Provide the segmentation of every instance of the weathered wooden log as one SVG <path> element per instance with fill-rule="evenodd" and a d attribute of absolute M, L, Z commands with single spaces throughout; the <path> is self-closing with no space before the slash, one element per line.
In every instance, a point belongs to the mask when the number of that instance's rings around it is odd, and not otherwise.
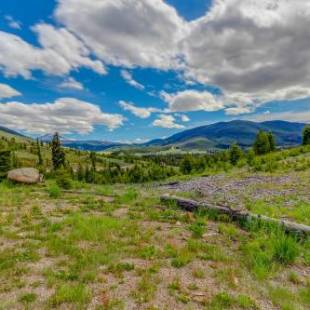
<path fill-rule="evenodd" d="M 276 219 L 261 215 L 254 214 L 249 212 L 245 211 L 234 210 L 228 207 L 211 205 L 193 200 L 181 198 L 174 196 L 166 195 L 161 196 L 161 202 L 165 204 L 175 204 L 182 209 L 188 211 L 193 212 L 199 209 L 204 208 L 210 211 L 220 215 L 220 214 L 229 216 L 233 221 L 242 222 L 242 223 L 254 221 L 273 225 L 278 226 L 282 228 L 289 233 L 293 233 L 299 235 L 303 235 L 310 236 L 310 226 L 305 225 L 283 220 Z"/>

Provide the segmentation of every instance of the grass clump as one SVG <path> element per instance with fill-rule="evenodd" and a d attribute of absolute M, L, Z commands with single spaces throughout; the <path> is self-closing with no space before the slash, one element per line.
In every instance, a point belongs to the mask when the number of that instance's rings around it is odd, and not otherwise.
<path fill-rule="evenodd" d="M 207 306 L 207 309 L 214 310 L 232 309 L 236 307 L 240 309 L 258 309 L 254 301 L 249 297 L 245 295 L 233 296 L 225 292 L 221 292 L 214 296 Z"/>
<path fill-rule="evenodd" d="M 59 186 L 57 184 L 53 184 L 49 186 L 47 190 L 50 198 L 54 198 L 55 199 L 60 198 L 61 194 L 61 190 Z"/>
<path fill-rule="evenodd" d="M 27 293 L 20 296 L 19 301 L 24 304 L 26 305 L 32 303 L 36 300 L 37 296 L 36 294 L 32 293 Z"/>
<path fill-rule="evenodd" d="M 140 304 L 146 303 L 152 300 L 157 290 L 156 279 L 148 274 L 144 274 L 137 284 L 136 288 L 131 294 L 134 299 Z"/>
<path fill-rule="evenodd" d="M 189 226 L 189 230 L 191 231 L 194 238 L 201 238 L 205 232 L 206 230 L 206 226 L 204 221 L 200 219 L 197 220 Z"/>
<path fill-rule="evenodd" d="M 276 230 L 270 233 L 263 232 L 254 234 L 254 238 L 243 246 L 242 248 L 245 258 L 246 263 L 258 279 L 263 279 L 269 276 L 272 272 L 276 270 L 279 265 L 285 266 L 294 263 L 297 258 L 301 253 L 301 247 L 297 240 L 291 236 L 287 235 L 282 230 Z"/>
<path fill-rule="evenodd" d="M 50 299 L 50 303 L 52 307 L 59 306 L 65 303 L 70 303 L 81 306 L 85 305 L 90 299 L 90 293 L 88 289 L 82 284 L 63 284 L 57 288 L 54 294 Z"/>
<path fill-rule="evenodd" d="M 278 236 L 272 241 L 274 248 L 273 258 L 282 264 L 286 265 L 292 263 L 293 263 L 300 253 L 299 245 L 293 237 L 288 236 L 284 234 L 281 234 Z"/>

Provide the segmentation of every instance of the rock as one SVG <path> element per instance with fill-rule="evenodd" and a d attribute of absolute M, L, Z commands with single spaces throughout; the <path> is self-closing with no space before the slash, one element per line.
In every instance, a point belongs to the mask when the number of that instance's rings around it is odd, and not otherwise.
<path fill-rule="evenodd" d="M 43 181 L 43 177 L 36 168 L 22 168 L 20 169 L 15 169 L 8 172 L 7 178 L 12 181 L 19 183 L 30 184 L 35 184 L 39 183 Z"/>

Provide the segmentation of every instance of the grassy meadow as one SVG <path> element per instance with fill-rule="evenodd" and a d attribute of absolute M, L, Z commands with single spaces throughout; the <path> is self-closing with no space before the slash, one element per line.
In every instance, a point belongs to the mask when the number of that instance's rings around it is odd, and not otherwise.
<path fill-rule="evenodd" d="M 188 174 L 180 173 L 179 161 L 175 165 L 167 158 L 167 165 L 176 171 L 173 175 L 161 179 L 140 183 L 116 182 L 112 185 L 101 182 L 86 183 L 75 178 L 70 179 L 70 187 L 66 182 L 62 182 L 47 169 L 45 182 L 37 185 L 17 185 L 4 180 L 0 184 L 0 309 L 216 309 L 310 309 L 310 240 L 287 235 L 279 229 L 269 229 L 252 225 L 242 228 L 224 216 L 215 216 L 203 210 L 195 213 L 183 212 L 173 205 L 167 206 L 160 203 L 160 195 L 167 193 L 249 210 L 254 213 L 283 218 L 310 225 L 310 147 L 299 147 L 257 157 L 251 160 L 244 158 L 234 165 L 221 161 L 202 170 L 197 169 Z M 137 165 L 138 160 L 142 165 L 149 165 L 149 159 L 143 157 L 135 158 L 123 155 L 99 154 L 97 160 L 97 171 L 105 170 L 108 162 L 116 163 L 125 169 Z M 66 149 L 66 156 L 72 167 L 78 166 L 80 161 L 89 162 L 89 153 Z M 36 153 L 27 148 L 16 150 L 16 156 L 22 164 L 35 165 Z M 46 167 L 50 161 L 48 146 L 42 146 L 42 153 Z"/>

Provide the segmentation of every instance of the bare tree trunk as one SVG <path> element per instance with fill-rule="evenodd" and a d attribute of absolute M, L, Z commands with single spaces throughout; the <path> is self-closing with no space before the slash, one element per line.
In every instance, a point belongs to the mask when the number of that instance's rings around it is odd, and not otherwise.
<path fill-rule="evenodd" d="M 302 235 L 310 236 L 310 226 L 305 225 L 292 222 L 284 220 L 280 220 L 272 218 L 267 217 L 262 215 L 253 214 L 245 211 L 240 211 L 231 209 L 227 207 L 210 205 L 206 203 L 201 203 L 193 200 L 180 198 L 175 196 L 163 195 L 161 198 L 161 202 L 165 204 L 175 204 L 182 209 L 188 211 L 192 212 L 197 210 L 201 208 L 205 208 L 210 211 L 214 212 L 218 214 L 223 214 L 229 216 L 233 221 L 242 222 L 249 222 L 253 221 L 260 222 L 268 224 L 272 224 L 283 228 L 286 232 L 291 233 Z"/>

